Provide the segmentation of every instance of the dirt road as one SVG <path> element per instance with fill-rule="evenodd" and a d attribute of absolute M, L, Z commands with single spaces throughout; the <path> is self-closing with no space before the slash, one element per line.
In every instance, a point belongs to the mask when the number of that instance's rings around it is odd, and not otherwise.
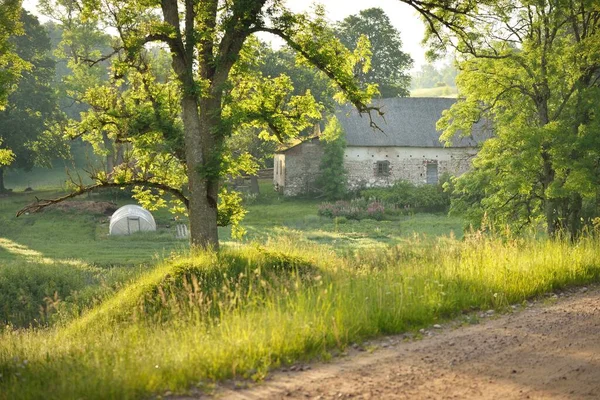
<path fill-rule="evenodd" d="M 523 310 L 502 316 L 486 315 L 479 324 L 470 326 L 433 328 L 425 332 L 425 339 L 407 342 L 400 336 L 389 337 L 372 344 L 379 348 L 373 352 L 353 350 L 349 355 L 325 364 L 318 364 L 275 372 L 263 383 L 250 388 L 236 390 L 225 387 L 217 390 L 216 397 L 230 399 L 489 399 L 600 399 L 600 288 L 585 289 L 527 307 Z"/>

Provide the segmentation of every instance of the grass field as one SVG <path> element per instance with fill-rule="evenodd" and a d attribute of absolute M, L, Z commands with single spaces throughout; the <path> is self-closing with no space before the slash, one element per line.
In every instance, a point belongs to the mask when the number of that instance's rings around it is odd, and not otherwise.
<path fill-rule="evenodd" d="M 445 240 L 425 246 L 396 246 L 383 251 L 363 251 L 351 257 L 341 257 L 325 247 L 313 244 L 304 246 L 292 241 L 269 242 L 265 247 L 252 246 L 222 251 L 219 255 L 206 253 L 165 262 L 134 279 L 81 316 L 46 329 L 9 330 L 0 336 L 0 398 L 12 399 L 53 398 L 142 398 L 167 392 L 182 393 L 194 387 L 208 389 L 214 381 L 236 376 L 262 380 L 269 369 L 297 361 L 318 358 L 326 360 L 349 344 L 381 334 L 415 330 L 476 309 L 504 309 L 529 297 L 568 285 L 597 281 L 600 276 L 600 246 L 597 240 L 585 239 L 576 246 L 564 242 L 515 241 L 507 242 L 479 237 L 462 242 Z"/>
<path fill-rule="evenodd" d="M 216 381 L 233 377 L 261 380 L 270 369 L 302 360 L 327 360 L 350 344 L 383 334 L 411 331 L 466 314 L 465 323 L 476 323 L 469 311 L 494 308 L 501 311 L 528 298 L 569 285 L 600 281 L 600 241 L 593 235 L 574 243 L 531 238 L 506 240 L 473 233 L 463 238 L 461 218 L 430 214 L 396 215 L 390 221 L 331 219 L 317 216 L 318 201 L 279 198 L 264 181 L 261 195 L 248 206 L 246 240 L 233 241 L 227 228 L 219 231 L 224 245 L 220 253 L 204 252 L 190 254 L 187 244 L 175 238 L 172 216 L 165 210 L 154 213 L 159 228 L 156 233 L 109 238 L 107 215 L 53 210 L 16 219 L 14 213 L 36 197 L 52 197 L 56 191 L 17 193 L 0 199 L 0 319 L 4 326 L 0 330 L 0 399 L 145 398 L 171 393 L 185 393 L 194 388 L 209 390 Z M 132 202 L 123 196 L 105 195 L 91 199 L 115 200 L 119 205 Z"/>
<path fill-rule="evenodd" d="M 55 190 L 29 193 L 16 193 L 0 200 L 0 237 L 6 241 L 0 244 L 0 260 L 18 260 L 25 254 L 31 259 L 31 254 L 52 259 L 74 259 L 101 266 L 116 265 L 131 265 L 154 262 L 187 248 L 187 242 L 175 239 L 175 223 L 167 209 L 153 213 L 159 228 L 157 232 L 117 238 L 108 236 L 108 216 L 76 212 L 50 211 L 14 218 L 15 212 L 36 198 L 50 198 L 57 195 Z M 350 220 L 343 224 L 317 215 L 318 201 L 298 200 L 285 200 L 269 193 L 270 185 L 265 181 L 261 186 L 267 200 L 265 204 L 250 204 L 244 224 L 248 232 L 245 242 L 257 241 L 262 242 L 268 239 L 289 236 L 301 241 L 326 244 L 340 250 L 389 245 L 412 239 L 415 234 L 430 237 L 445 235 L 461 236 L 463 221 L 459 218 L 428 214 L 405 216 L 393 221 L 364 220 L 359 222 Z M 115 201 L 119 206 L 133 201 L 121 197 L 113 198 L 107 195 L 93 200 L 103 199 Z M 224 243 L 231 242 L 229 229 L 223 227 L 219 232 Z M 24 249 L 36 253 L 23 253 Z"/>
<path fill-rule="evenodd" d="M 410 91 L 410 97 L 439 97 L 456 98 L 458 94 L 456 87 L 452 87 L 444 86 L 445 87 L 424 88 L 418 89 L 414 89 Z"/>

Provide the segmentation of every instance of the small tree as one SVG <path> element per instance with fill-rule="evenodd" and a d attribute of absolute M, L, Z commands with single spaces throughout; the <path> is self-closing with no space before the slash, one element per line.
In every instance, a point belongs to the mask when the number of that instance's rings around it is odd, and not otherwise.
<path fill-rule="evenodd" d="M 347 192 L 346 172 L 344 168 L 344 156 L 346 145 L 345 135 L 342 126 L 337 118 L 334 115 L 329 121 L 320 139 L 324 144 L 324 154 L 320 166 L 320 175 L 317 181 L 317 186 L 328 200 L 336 200 L 342 198 Z"/>

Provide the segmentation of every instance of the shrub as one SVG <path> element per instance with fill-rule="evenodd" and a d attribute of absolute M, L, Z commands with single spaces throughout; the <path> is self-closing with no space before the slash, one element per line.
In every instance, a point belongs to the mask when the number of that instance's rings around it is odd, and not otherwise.
<path fill-rule="evenodd" d="M 380 220 L 384 218 L 386 209 L 383 203 L 376 201 L 372 201 L 370 202 L 363 198 L 360 198 L 349 201 L 338 201 L 334 203 L 325 202 L 320 205 L 318 210 L 318 214 L 325 217 L 334 218 L 342 217 L 345 218 L 345 223 L 348 219 L 355 220 L 359 220 L 367 218 Z"/>
<path fill-rule="evenodd" d="M 386 188 L 377 188 L 364 190 L 360 192 L 360 196 L 364 199 L 375 200 L 379 203 L 382 203 L 390 208 L 403 209 L 409 209 L 419 211 L 446 211 L 450 204 L 450 199 L 449 194 L 444 191 L 443 186 L 445 182 L 449 180 L 449 176 L 442 176 L 438 185 L 415 185 L 406 181 L 397 181 L 392 187 Z"/>
<path fill-rule="evenodd" d="M 367 208 L 367 213 L 368 217 L 379 220 L 383 219 L 385 211 L 385 208 L 383 204 L 379 202 L 375 201 L 369 204 Z"/>
<path fill-rule="evenodd" d="M 348 221 L 349 220 L 345 217 L 341 216 L 339 217 L 335 217 L 334 219 L 334 223 L 337 224 L 346 224 Z"/>
<path fill-rule="evenodd" d="M 47 323 L 52 314 L 58 311 L 59 305 L 74 292 L 81 290 L 93 283 L 94 279 L 90 272 L 60 264 L 44 264 L 28 263 L 24 265 L 19 263 L 10 263 L 0 268 L 0 323 L 4 325 L 9 324 L 20 327 L 32 325 L 43 325 Z"/>
<path fill-rule="evenodd" d="M 345 135 L 342 126 L 334 115 L 329 121 L 321 137 L 321 142 L 323 145 L 324 154 L 319 167 L 320 174 L 316 182 L 316 186 L 328 200 L 336 200 L 344 197 L 347 193 L 346 176 L 346 172 L 344 168 L 344 156 L 346 145 Z"/>

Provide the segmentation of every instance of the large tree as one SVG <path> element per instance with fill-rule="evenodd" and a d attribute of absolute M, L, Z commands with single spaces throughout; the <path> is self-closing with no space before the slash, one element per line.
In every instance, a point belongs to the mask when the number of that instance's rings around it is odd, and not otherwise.
<path fill-rule="evenodd" d="M 54 62 L 50 56 L 50 42 L 45 30 L 39 23 L 37 18 L 24 11 L 20 14 L 24 35 L 12 36 L 11 41 L 18 57 L 29 64 L 29 68 L 23 71 L 14 91 L 8 97 L 8 102 L 4 110 L 0 112 L 0 147 L 10 149 L 15 156 L 10 168 L 30 169 L 35 164 L 38 153 L 42 150 L 42 146 L 37 143 L 46 130 L 48 122 L 55 118 L 57 111 L 57 99 L 52 84 L 54 73 Z M 5 190 L 3 178 L 4 168 L 0 166 L 0 192 Z"/>
<path fill-rule="evenodd" d="M 346 17 L 336 28 L 337 35 L 346 46 L 354 47 L 363 35 L 367 37 L 370 43 L 372 54 L 369 70 L 365 71 L 356 70 L 357 76 L 362 84 L 377 83 L 382 97 L 406 96 L 409 94 L 410 78 L 408 72 L 412 66 L 413 61 L 409 54 L 402 51 L 402 43 L 399 32 L 392 24 L 389 18 L 381 8 L 370 8 L 361 11 L 357 14 Z"/>
<path fill-rule="evenodd" d="M 560 0 L 524 1 L 499 3 L 486 9 L 476 20 L 472 20 L 473 33 L 467 37 L 453 36 L 459 52 L 463 55 L 458 80 L 461 98 L 444 116 L 438 125 L 445 129 L 446 140 L 461 132 L 469 132 L 474 122 L 484 118 L 494 123 L 494 137 L 486 142 L 474 162 L 475 169 L 457 181 L 454 208 L 468 211 L 475 221 L 483 219 L 495 226 L 511 225 L 517 228 L 545 223 L 548 235 L 553 238 L 560 231 L 567 231 L 575 238 L 581 227 L 582 210 L 586 202 L 596 202 L 600 181 L 600 123 L 597 110 L 600 105 L 600 8 L 597 2 L 589 0 L 566 1 Z"/>
<path fill-rule="evenodd" d="M 252 35 L 258 32 L 267 32 L 280 37 L 293 49 L 337 83 L 341 93 L 362 112 L 373 111 L 367 104 L 376 90 L 372 87 L 361 88 L 353 77 L 354 66 L 368 57 L 367 45 L 361 40 L 353 53 L 342 45 L 329 28 L 322 9 L 318 7 L 312 15 L 291 13 L 278 1 L 269 0 L 205 1 L 112 1 L 66 1 L 48 2 L 46 10 L 55 12 L 66 8 L 83 23 L 96 22 L 98 29 L 111 29 L 119 34 L 111 52 L 94 61 L 78 59 L 82 63 L 113 58 L 113 74 L 110 84 L 93 88 L 86 94 L 88 102 L 95 104 L 90 111 L 91 118 L 83 118 L 80 124 L 89 124 L 89 134 L 101 132 L 112 125 L 111 134 L 123 141 L 133 142 L 135 151 L 153 146 L 153 151 L 137 154 L 134 165 L 124 165 L 121 171 L 113 176 L 98 176 L 97 185 L 139 184 L 142 192 L 148 187 L 170 192 L 187 206 L 190 219 L 191 242 L 195 246 L 218 246 L 218 203 L 222 173 L 229 165 L 225 139 L 237 129 L 245 127 L 258 127 L 281 139 L 298 133 L 298 129 L 311 123 L 318 115 L 318 107 L 309 92 L 299 96 L 292 95 L 293 88 L 288 77 L 265 78 L 249 66 L 254 60 Z M 148 59 L 152 44 L 162 46 L 168 53 L 172 62 L 164 80 L 160 80 Z M 157 146 L 163 146 L 164 152 L 152 155 Z M 69 128 L 77 131 L 86 127 L 80 125 Z"/>

